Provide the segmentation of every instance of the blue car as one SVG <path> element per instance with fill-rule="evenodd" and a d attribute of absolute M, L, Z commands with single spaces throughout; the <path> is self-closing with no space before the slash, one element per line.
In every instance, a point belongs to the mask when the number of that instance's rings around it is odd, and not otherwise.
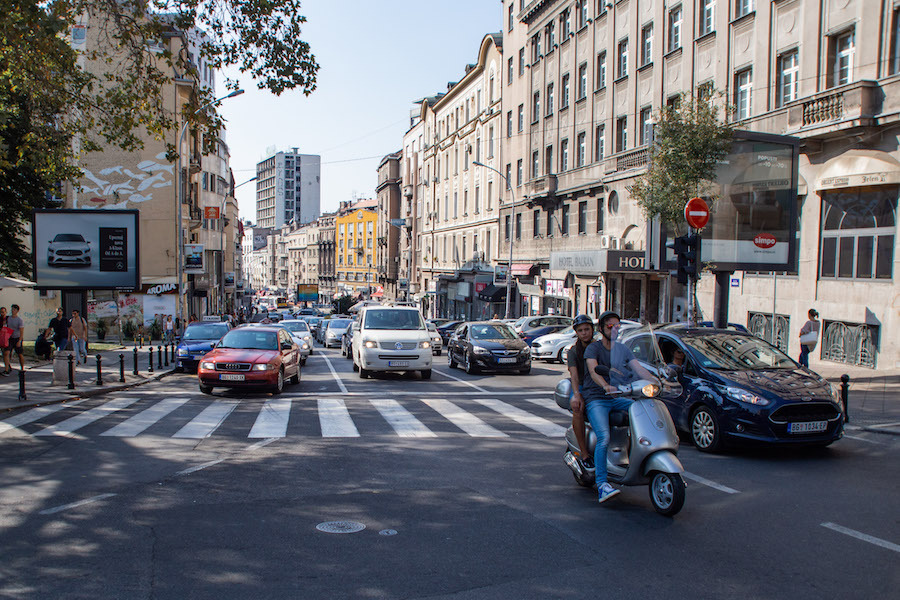
<path fill-rule="evenodd" d="M 217 342 L 229 331 L 230 327 L 227 323 L 222 322 L 192 323 L 185 330 L 181 340 L 176 349 L 176 369 L 181 370 L 196 370 L 201 358 L 212 349 L 213 345 Z"/>
<path fill-rule="evenodd" d="M 827 446 L 843 436 L 844 410 L 838 389 L 814 372 L 802 366 L 773 346 L 751 334 L 732 329 L 720 329 L 673 324 L 654 329 L 652 335 L 646 327 L 625 332 L 621 340 L 638 360 L 652 367 L 654 355 L 653 336 L 665 361 L 671 366 L 670 377 L 676 377 L 684 390 L 677 396 L 663 399 L 678 430 L 687 433 L 696 447 L 703 452 L 714 452 L 728 445 L 747 445 L 754 444 Z"/>

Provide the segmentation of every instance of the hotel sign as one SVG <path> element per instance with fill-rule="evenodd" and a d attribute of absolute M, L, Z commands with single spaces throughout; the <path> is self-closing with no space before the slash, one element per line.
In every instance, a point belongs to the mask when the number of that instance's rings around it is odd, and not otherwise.
<path fill-rule="evenodd" d="M 550 267 L 552 271 L 564 270 L 579 275 L 597 276 L 603 273 L 614 272 L 622 273 L 646 271 L 646 260 L 644 251 L 626 250 L 594 250 L 592 251 L 557 252 L 551 253 Z"/>

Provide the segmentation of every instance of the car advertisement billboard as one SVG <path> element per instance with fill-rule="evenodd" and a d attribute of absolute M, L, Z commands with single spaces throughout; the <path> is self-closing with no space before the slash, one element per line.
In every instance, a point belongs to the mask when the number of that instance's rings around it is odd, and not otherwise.
<path fill-rule="evenodd" d="M 132 290 L 140 287 L 139 258 L 139 227 L 137 210 L 67 209 L 33 210 L 32 221 L 32 253 L 34 280 L 38 289 L 107 289 Z"/>
<path fill-rule="evenodd" d="M 184 273 L 189 274 L 201 274 L 205 272 L 204 265 L 204 244 L 184 244 Z"/>

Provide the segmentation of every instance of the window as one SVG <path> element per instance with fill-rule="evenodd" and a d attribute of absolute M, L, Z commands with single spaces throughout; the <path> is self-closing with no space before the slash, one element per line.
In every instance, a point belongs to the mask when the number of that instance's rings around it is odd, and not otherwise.
<path fill-rule="evenodd" d="M 517 186 L 521 186 L 523 181 L 523 159 L 518 159 L 517 164 Z"/>
<path fill-rule="evenodd" d="M 508 30 L 511 32 L 514 26 L 514 3 L 510 3 L 508 10 Z"/>
<path fill-rule="evenodd" d="M 751 101 L 752 73 L 751 69 L 745 69 L 735 74 L 734 94 L 735 116 L 736 120 L 743 120 L 749 118 L 751 110 Z"/>
<path fill-rule="evenodd" d="M 681 95 L 677 94 L 669 97 L 666 102 L 667 110 L 672 111 L 676 111 L 680 108 L 681 104 Z"/>
<path fill-rule="evenodd" d="M 516 213 L 515 218 L 515 234 L 516 240 L 520 240 L 522 233 L 522 213 Z"/>
<path fill-rule="evenodd" d="M 683 19 L 683 11 L 680 5 L 669 10 L 668 17 L 668 43 L 667 50 L 670 52 L 681 48 L 681 34 Z"/>
<path fill-rule="evenodd" d="M 604 221 L 605 199 L 603 196 L 598 196 L 597 201 L 597 227 L 596 229 L 597 233 L 602 233 L 604 229 Z"/>
<path fill-rule="evenodd" d="M 568 73 L 567 73 L 562 76 L 561 85 L 560 110 L 565 109 L 569 106 L 569 81 L 570 77 Z"/>
<path fill-rule="evenodd" d="M 852 80 L 855 50 L 854 32 L 851 31 L 840 35 L 835 38 L 834 43 L 833 86 L 838 86 L 848 83 Z"/>
<path fill-rule="evenodd" d="M 536 64 L 541 57 L 541 33 L 539 32 L 531 37 L 531 43 L 532 53 L 531 62 L 532 64 Z"/>
<path fill-rule="evenodd" d="M 735 4 L 735 19 L 745 16 L 754 10 L 754 0 L 734 0 Z"/>
<path fill-rule="evenodd" d="M 481 163 L 481 141 L 480 137 L 476 137 L 475 150 L 475 160 Z M 468 168 L 468 163 L 465 167 Z M 465 160 L 468 162 L 468 159 Z"/>
<path fill-rule="evenodd" d="M 698 14 L 699 18 L 698 27 L 698 32 L 701 37 L 710 33 L 714 30 L 714 8 L 715 0 L 701 0 Z"/>
<path fill-rule="evenodd" d="M 587 230 L 587 201 L 581 201 L 578 206 L 578 234 L 582 235 L 586 234 Z"/>
<path fill-rule="evenodd" d="M 458 207 L 459 209 L 458 202 L 458 192 L 454 192 L 453 197 L 453 219 L 457 219 L 459 215 Z"/>
<path fill-rule="evenodd" d="M 538 122 L 540 115 L 540 92 L 538 91 L 533 93 L 532 112 L 532 123 Z"/>
<path fill-rule="evenodd" d="M 553 237 L 553 221 L 555 217 L 553 210 L 549 210 L 547 214 L 546 233 L 547 237 Z"/>
<path fill-rule="evenodd" d="M 561 42 L 565 42 L 571 33 L 571 10 L 568 8 L 561 13 L 560 18 L 560 24 Z"/>
<path fill-rule="evenodd" d="M 488 132 L 488 151 L 487 155 L 489 159 L 494 157 L 494 127 L 490 125 Z"/>
<path fill-rule="evenodd" d="M 562 235 L 567 236 L 569 233 L 569 216 L 570 208 L 568 204 L 564 204 L 561 208 L 561 216 L 559 225 L 560 229 Z"/>
<path fill-rule="evenodd" d="M 549 83 L 546 88 L 546 115 L 548 116 L 552 115 L 553 111 L 553 105 L 554 96 L 553 98 L 554 87 L 554 83 Z"/>
<path fill-rule="evenodd" d="M 892 268 L 896 231 L 896 219 L 898 186 L 879 186 L 866 188 L 829 191 L 823 195 L 823 209 L 822 253 L 820 263 L 820 276 L 824 278 L 892 279 Z"/>
<path fill-rule="evenodd" d="M 504 219 L 504 225 L 505 223 L 504 232 L 504 238 L 507 242 L 510 240 L 511 228 L 511 220 L 510 215 L 506 215 Z"/>
<path fill-rule="evenodd" d="M 514 71 L 513 57 L 508 58 L 507 73 L 507 85 L 511 85 L 512 81 L 513 81 Z"/>
<path fill-rule="evenodd" d="M 468 213 L 468 192 L 467 188 L 464 192 L 462 210 L 462 215 L 467 217 Z"/>
<path fill-rule="evenodd" d="M 553 146 L 547 146 L 545 150 L 545 167 L 549 175 L 552 171 L 553 159 Z"/>
<path fill-rule="evenodd" d="M 653 24 L 649 24 L 642 27 L 641 38 L 641 66 L 649 65 L 652 61 Z"/>
<path fill-rule="evenodd" d="M 563 139 L 560 144 L 560 172 L 565 172 L 568 168 L 568 139 Z"/>
<path fill-rule="evenodd" d="M 780 106 L 798 99 L 799 66 L 798 51 L 792 50 L 781 55 L 778 60 L 778 79 L 776 105 Z"/>
<path fill-rule="evenodd" d="M 487 195 L 485 201 L 485 207 L 487 211 L 490 211 L 492 207 L 493 183 L 493 181 L 488 181 L 488 190 Z M 476 188 L 476 200 L 477 198 L 477 194 L 478 190 Z"/>
<path fill-rule="evenodd" d="M 598 53 L 597 57 L 596 70 L 595 75 L 597 83 L 597 89 L 603 89 L 606 85 L 606 75 L 607 71 L 606 64 L 606 58 L 607 56 L 605 51 Z"/>
<path fill-rule="evenodd" d="M 652 143 L 653 131 L 653 121 L 650 107 L 646 107 L 641 110 L 640 115 L 641 130 L 640 133 L 640 145 L 648 145 Z"/>
<path fill-rule="evenodd" d="M 587 76 L 587 62 L 580 64 L 578 71 L 578 99 L 581 100 L 585 98 L 588 85 Z"/>
<path fill-rule="evenodd" d="M 477 215 L 480 211 L 480 187 L 475 187 L 474 202 L 474 211 Z"/>
<path fill-rule="evenodd" d="M 524 129 L 524 104 L 520 104 L 518 107 L 518 132 L 522 132 Z"/>
<path fill-rule="evenodd" d="M 524 74 L 525 66 L 525 49 L 521 48 L 519 51 L 519 65 L 518 74 L 520 77 Z"/>
<path fill-rule="evenodd" d="M 553 51 L 556 46 L 555 35 L 555 21 L 552 20 L 546 25 L 545 30 L 547 42 L 547 52 L 549 53 Z"/>
<path fill-rule="evenodd" d="M 623 152 L 627 147 L 627 117 L 619 117 L 616 122 L 616 152 Z"/>
<path fill-rule="evenodd" d="M 536 149 L 532 154 L 532 172 L 531 174 L 532 178 L 537 178 L 539 175 L 539 153 Z"/>
<path fill-rule="evenodd" d="M 512 112 L 513 111 L 508 111 L 507 114 L 507 136 L 508 138 L 512 136 L 513 123 Z"/>
<path fill-rule="evenodd" d="M 540 211 L 541 210 L 537 209 L 533 211 L 533 237 L 536 238 L 540 237 Z"/>
<path fill-rule="evenodd" d="M 580 29 L 587 25 L 588 15 L 588 11 L 587 0 L 576 0 L 576 16 L 577 28 Z"/>
<path fill-rule="evenodd" d="M 586 132 L 582 132 L 577 135 L 576 154 L 576 167 L 582 167 L 585 165 L 586 151 Z"/>
<path fill-rule="evenodd" d="M 895 74 L 900 73 L 900 8 L 895 8 L 893 12 L 893 16 L 891 38 L 891 53 L 890 74 Z"/>
<path fill-rule="evenodd" d="M 703 100 L 711 100 L 713 91 L 713 84 L 710 80 L 709 82 L 705 82 L 699 85 L 697 89 L 697 93 L 698 99 Z"/>
<path fill-rule="evenodd" d="M 625 38 L 619 41 L 618 46 L 617 75 L 617 79 L 618 79 L 628 76 L 628 39 Z"/>
<path fill-rule="evenodd" d="M 595 131 L 595 145 L 594 160 L 598 161 L 604 158 L 605 152 L 605 125 L 601 124 L 596 126 Z"/>

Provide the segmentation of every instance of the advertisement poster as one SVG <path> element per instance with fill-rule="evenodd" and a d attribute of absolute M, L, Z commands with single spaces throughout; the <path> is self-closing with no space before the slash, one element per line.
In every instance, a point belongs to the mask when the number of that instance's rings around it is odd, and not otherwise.
<path fill-rule="evenodd" d="M 159 320 L 161 324 L 167 315 L 172 315 L 174 321 L 176 309 L 176 296 L 172 295 L 165 295 L 155 296 L 147 295 L 143 297 L 143 323 L 146 331 L 154 320 Z"/>
<path fill-rule="evenodd" d="M 184 244 L 184 272 L 188 274 L 196 274 L 205 272 L 204 265 L 204 244 Z"/>
<path fill-rule="evenodd" d="M 225 272 L 224 277 L 224 288 L 227 290 L 235 290 L 235 272 Z"/>
<path fill-rule="evenodd" d="M 298 302 L 314 302 L 318 301 L 318 284 L 298 284 Z"/>
<path fill-rule="evenodd" d="M 33 214 L 33 265 L 36 287 L 46 289 L 111 289 L 132 290 L 139 287 L 139 239 L 138 210 L 79 210 L 57 209 L 53 210 L 36 210 Z"/>

